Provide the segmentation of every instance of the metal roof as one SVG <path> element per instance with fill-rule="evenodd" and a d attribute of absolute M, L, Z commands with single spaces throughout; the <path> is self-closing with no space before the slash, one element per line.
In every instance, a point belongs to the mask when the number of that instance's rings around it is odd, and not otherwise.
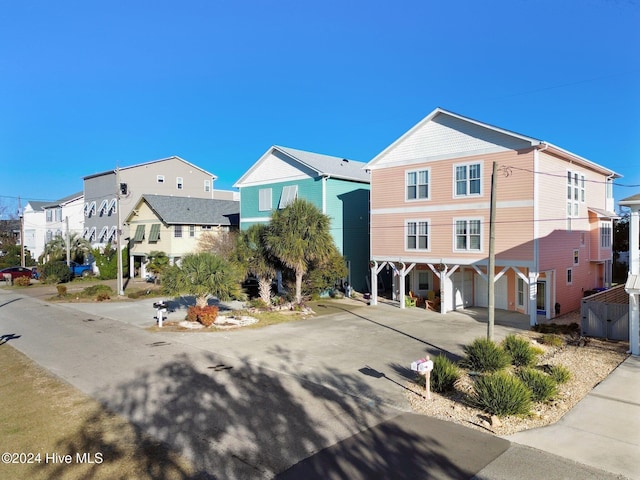
<path fill-rule="evenodd" d="M 164 224 L 222 225 L 226 226 L 239 225 L 240 204 L 238 201 L 167 196 L 163 195 L 145 194 L 141 200 L 146 202 Z"/>
<path fill-rule="evenodd" d="M 364 182 L 370 182 L 370 174 L 362 169 L 366 163 L 338 157 L 321 154 L 280 146 L 273 146 L 277 149 L 322 175 L 330 176 L 339 178 Z"/>

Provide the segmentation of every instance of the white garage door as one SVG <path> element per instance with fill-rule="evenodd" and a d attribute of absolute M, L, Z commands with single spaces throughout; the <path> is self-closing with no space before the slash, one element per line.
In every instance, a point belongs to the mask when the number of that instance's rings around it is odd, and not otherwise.
<path fill-rule="evenodd" d="M 504 275 L 495 283 L 495 308 L 502 309 L 508 309 L 508 285 L 506 275 Z M 475 275 L 475 305 L 481 307 L 488 307 L 488 296 L 487 281 L 478 275 Z"/>

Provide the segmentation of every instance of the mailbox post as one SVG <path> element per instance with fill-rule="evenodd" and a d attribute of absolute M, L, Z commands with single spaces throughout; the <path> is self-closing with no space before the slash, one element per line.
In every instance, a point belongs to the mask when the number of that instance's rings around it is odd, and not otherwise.
<path fill-rule="evenodd" d="M 158 322 L 158 326 L 162 329 L 163 323 L 163 318 L 164 314 L 167 310 L 167 304 L 161 301 L 159 302 L 155 302 L 153 305 L 156 310 L 156 318 Z"/>
<path fill-rule="evenodd" d="M 426 357 L 413 362 L 412 362 L 411 366 L 411 370 L 417 372 L 425 378 L 425 389 L 426 393 L 425 398 L 427 399 L 431 399 L 430 392 L 430 375 L 433 368 L 433 362 L 428 355 Z"/>

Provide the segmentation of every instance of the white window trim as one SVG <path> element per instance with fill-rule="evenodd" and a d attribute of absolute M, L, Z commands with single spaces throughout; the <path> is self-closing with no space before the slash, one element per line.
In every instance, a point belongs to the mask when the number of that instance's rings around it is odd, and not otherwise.
<path fill-rule="evenodd" d="M 108 232 L 109 228 L 108 226 L 103 226 L 98 236 L 98 241 L 102 241 L 104 238 L 105 242 L 107 240 L 106 236 Z"/>
<path fill-rule="evenodd" d="M 518 275 L 516 275 L 516 286 L 515 291 L 516 295 L 516 307 L 520 308 L 524 308 L 527 301 L 528 284 L 525 281 L 525 280 Z M 522 304 L 520 301 L 520 292 L 521 294 L 520 286 L 522 283 Z"/>
<path fill-rule="evenodd" d="M 184 232 L 183 225 L 174 225 L 174 233 L 173 237 L 176 238 L 184 238 Z M 179 236 L 178 234 L 179 231 Z"/>
<path fill-rule="evenodd" d="M 567 286 L 568 285 L 573 285 L 573 269 L 574 268 L 570 267 L 566 269 L 566 278 L 565 278 Z M 572 278 L 570 279 L 569 280 L 569 275 Z"/>
<path fill-rule="evenodd" d="M 579 258 L 580 254 L 579 249 L 573 249 L 573 265 L 575 266 L 579 265 Z M 576 260 L 577 258 L 577 262 Z"/>
<path fill-rule="evenodd" d="M 476 161 L 460 163 L 453 164 L 453 173 L 452 177 L 453 183 L 453 198 L 458 198 L 481 197 L 483 194 L 484 188 L 483 182 L 484 162 L 480 160 Z M 470 189 L 469 167 L 473 165 L 479 165 L 480 172 L 479 173 L 480 190 L 479 193 L 469 193 Z M 463 194 L 457 194 L 457 186 L 456 171 L 458 167 L 467 167 L 467 180 L 466 178 L 467 193 Z"/>
<path fill-rule="evenodd" d="M 108 199 L 103 199 L 98 210 L 101 215 L 107 213 L 108 209 L 109 202 Z"/>
<path fill-rule="evenodd" d="M 204 181 L 204 191 L 206 192 L 210 192 L 211 190 L 211 181 L 207 179 L 205 180 Z"/>
<path fill-rule="evenodd" d="M 405 201 L 408 202 L 425 201 L 430 200 L 431 186 L 431 176 L 430 167 L 424 167 L 422 168 L 405 170 L 404 175 L 404 193 Z M 427 197 L 419 197 L 419 186 L 420 172 L 424 171 L 428 172 L 427 173 Z M 416 198 L 408 198 L 408 176 L 411 172 L 416 174 Z"/>
<path fill-rule="evenodd" d="M 586 201 L 586 178 L 584 173 L 577 171 L 567 169 L 567 174 L 565 182 L 565 191 L 567 207 L 567 218 L 576 218 L 580 216 L 580 203 L 584 204 Z M 568 188 L 571 189 L 569 194 Z M 578 198 L 576 200 L 576 193 Z"/>
<path fill-rule="evenodd" d="M 454 217 L 453 220 L 453 251 L 457 252 L 480 253 L 484 252 L 484 222 L 482 217 Z M 468 227 L 468 223 L 472 221 L 478 221 L 480 230 L 479 234 L 480 240 L 480 249 L 469 249 L 471 248 L 461 249 L 457 248 L 457 221 L 467 221 L 467 229 Z M 469 233 L 466 234 L 467 239 L 471 238 Z M 470 241 L 466 243 L 469 245 Z"/>
<path fill-rule="evenodd" d="M 404 223 L 404 235 L 403 239 L 404 245 L 404 250 L 407 252 L 429 252 L 431 244 L 431 223 L 430 219 L 426 218 L 420 218 L 418 219 L 406 219 Z M 409 227 L 409 223 L 416 223 L 416 245 L 420 244 L 418 242 L 419 237 L 418 230 L 420 222 L 427 222 L 427 231 L 426 235 L 427 239 L 427 249 L 417 247 L 415 248 L 409 248 L 407 243 L 408 237 Z"/>
<path fill-rule="evenodd" d="M 599 237 L 600 235 L 599 244 L 599 248 L 612 248 L 612 241 L 613 227 L 611 222 L 599 222 Z M 605 232 L 605 227 L 608 233 L 607 238 L 607 245 L 603 245 L 603 240 Z"/>
<path fill-rule="evenodd" d="M 165 182 L 165 178 L 164 175 L 157 175 L 157 179 L 156 182 L 159 183 L 163 183 Z"/>
<path fill-rule="evenodd" d="M 258 189 L 258 211 L 271 211 L 273 203 L 272 202 L 272 188 Z"/>
<path fill-rule="evenodd" d="M 184 188 L 184 181 L 183 177 L 176 177 L 176 189 L 179 190 L 183 190 Z"/>

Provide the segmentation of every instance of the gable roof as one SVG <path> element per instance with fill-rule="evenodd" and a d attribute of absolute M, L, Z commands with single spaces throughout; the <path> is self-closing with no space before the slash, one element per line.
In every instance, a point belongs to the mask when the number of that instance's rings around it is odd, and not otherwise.
<path fill-rule="evenodd" d="M 33 211 L 41 211 L 43 210 L 45 206 L 50 205 L 50 202 L 40 201 L 29 201 L 26 205 L 30 205 Z"/>
<path fill-rule="evenodd" d="M 176 159 L 195 169 L 199 170 L 207 175 L 211 176 L 215 180 L 219 177 L 187 161 L 178 156 L 171 156 L 164 158 L 155 160 L 118 168 L 120 171 L 142 167 L 156 163 L 158 163 Z M 83 177 L 83 181 L 84 180 L 105 175 L 114 173 L 117 171 L 114 169 L 93 174 Z"/>
<path fill-rule="evenodd" d="M 622 206 L 627 206 L 640 205 L 640 194 L 636 194 L 631 196 L 630 196 L 623 199 L 618 202 Z"/>
<path fill-rule="evenodd" d="M 85 194 L 81 191 L 67 196 L 52 202 L 45 203 L 42 207 L 43 209 L 48 208 L 54 208 L 59 206 L 63 206 L 75 200 L 82 198 Z"/>
<path fill-rule="evenodd" d="M 253 173 L 259 169 L 274 152 L 279 152 L 305 169 L 310 170 L 318 176 L 324 176 L 346 180 L 355 181 L 366 183 L 370 183 L 370 174 L 364 170 L 365 163 L 344 158 L 315 153 L 291 148 L 274 145 L 267 150 L 261 157 L 234 185 L 234 187 L 240 187 Z"/>
<path fill-rule="evenodd" d="M 240 206 L 238 201 L 184 197 L 149 194 L 144 194 L 137 205 L 145 201 L 159 219 L 166 224 L 214 225 L 231 226 L 239 225 L 239 218 Z M 126 220 L 128 221 L 135 214 L 133 210 Z"/>
<path fill-rule="evenodd" d="M 506 148 L 518 149 L 518 147 L 538 148 L 583 165 L 613 178 L 620 178 L 621 176 L 613 171 L 543 140 L 528 136 L 478 121 L 438 107 L 410 129 L 366 164 L 365 168 L 371 169 L 382 164 L 386 156 L 411 136 L 422 129 L 431 122 L 442 122 L 446 118 L 454 121 L 459 125 L 467 125 L 475 131 L 484 131 L 491 134 L 491 140 L 500 140 Z M 449 128 L 456 128 L 455 125 Z"/>

